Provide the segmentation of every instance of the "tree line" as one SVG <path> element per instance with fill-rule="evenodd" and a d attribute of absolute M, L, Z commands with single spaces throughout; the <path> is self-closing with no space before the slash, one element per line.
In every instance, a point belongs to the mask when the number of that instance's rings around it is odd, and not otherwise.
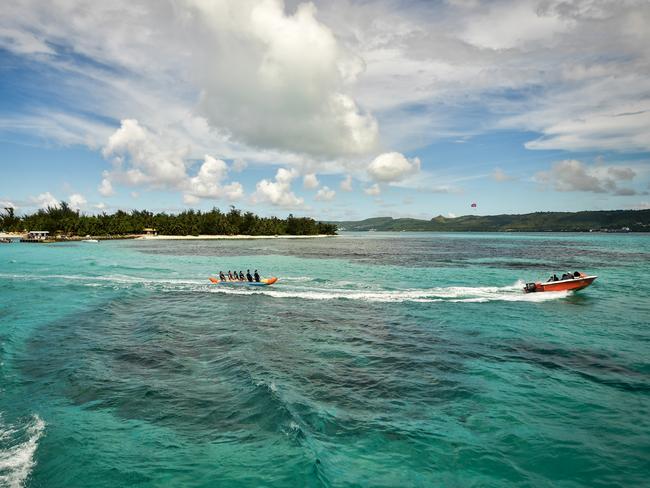
<path fill-rule="evenodd" d="M 61 234 L 82 236 L 86 235 L 103 236 L 142 234 L 145 228 L 152 228 L 162 235 L 301 235 L 336 234 L 337 228 L 335 224 L 319 222 L 307 217 L 295 217 L 291 214 L 285 219 L 274 217 L 261 217 L 251 212 L 244 212 L 232 206 L 226 214 L 216 207 L 209 211 L 189 210 L 177 214 L 165 213 L 155 213 L 145 210 L 133 210 L 129 212 L 119 210 L 111 214 L 103 213 L 95 215 L 88 215 L 72 209 L 65 201 L 56 206 L 49 206 L 29 215 L 17 216 L 12 208 L 5 209 L 0 219 L 0 229 L 10 232 L 21 232 L 31 230 L 49 231 L 51 235 Z"/>

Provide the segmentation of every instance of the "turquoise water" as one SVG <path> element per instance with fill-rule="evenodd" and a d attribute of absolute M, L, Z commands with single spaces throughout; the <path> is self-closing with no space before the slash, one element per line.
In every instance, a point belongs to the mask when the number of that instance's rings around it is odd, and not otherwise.
<path fill-rule="evenodd" d="M 650 236 L 574 234 L 393 234 L 373 233 L 314 240 L 205 241 L 127 241 L 41 245 L 0 245 L 0 486 L 58 487 L 265 486 L 514 486 L 642 486 L 650 473 Z M 593 286 L 575 294 L 522 294 L 523 282 L 575 269 L 600 276 Z M 278 284 L 259 290 L 223 289 L 209 283 L 206 277 L 221 270 L 249 268 L 280 277 Z"/>

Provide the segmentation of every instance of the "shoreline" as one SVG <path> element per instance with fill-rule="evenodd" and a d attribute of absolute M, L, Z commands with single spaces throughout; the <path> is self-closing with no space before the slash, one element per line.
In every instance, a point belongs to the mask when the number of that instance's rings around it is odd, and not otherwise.
<path fill-rule="evenodd" d="M 322 234 L 315 235 L 262 235 L 258 236 L 250 235 L 200 235 L 196 236 L 192 235 L 179 236 L 173 235 L 159 235 L 155 236 L 149 235 L 143 235 L 135 238 L 138 240 L 244 240 L 267 239 L 310 239 L 319 238 L 336 237 L 336 235 Z"/>
<path fill-rule="evenodd" d="M 127 240 L 131 239 L 138 240 L 243 240 L 266 239 L 306 239 L 330 237 L 336 237 L 336 235 L 323 234 L 311 235 L 214 235 L 156 235 L 130 234 L 128 235 L 122 235 L 108 236 L 104 235 L 94 236 L 70 236 L 63 239 L 48 239 L 47 242 L 76 242 L 88 239 L 107 240 Z M 13 239 L 20 239 L 25 237 L 26 233 L 4 233 L 0 232 L 0 238 Z"/>

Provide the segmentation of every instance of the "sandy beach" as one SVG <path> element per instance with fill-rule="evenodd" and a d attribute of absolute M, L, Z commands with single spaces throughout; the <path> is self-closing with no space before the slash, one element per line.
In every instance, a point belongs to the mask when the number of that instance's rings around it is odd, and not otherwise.
<path fill-rule="evenodd" d="M 242 240 L 265 239 L 309 239 L 318 238 L 337 237 L 333 235 L 320 234 L 316 235 L 264 235 L 260 236 L 244 235 L 200 235 L 196 236 L 190 235 L 181 236 L 173 235 L 159 235 L 155 236 L 151 235 L 145 235 L 137 238 L 137 239 L 150 240 Z"/>

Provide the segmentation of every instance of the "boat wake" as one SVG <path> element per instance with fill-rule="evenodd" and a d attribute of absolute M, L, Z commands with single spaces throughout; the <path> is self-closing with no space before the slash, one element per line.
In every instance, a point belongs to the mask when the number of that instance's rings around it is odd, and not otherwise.
<path fill-rule="evenodd" d="M 375 286 L 371 283 L 331 282 L 321 278 L 295 277 L 283 278 L 275 285 L 267 287 L 220 287 L 207 283 L 207 279 L 175 278 L 150 278 L 127 275 L 112 275 L 96 277 L 73 275 L 50 275 L 41 278 L 71 281 L 78 285 L 91 287 L 136 288 L 156 289 L 162 291 L 184 291 L 230 295 L 262 295 L 277 298 L 293 298 L 309 300 L 352 300 L 389 303 L 410 302 L 420 303 L 449 302 L 480 303 L 498 301 L 521 302 L 540 302 L 567 297 L 571 292 L 523 293 L 524 281 L 518 281 L 509 286 L 498 287 L 490 286 L 461 286 L 397 289 L 388 289 Z"/>
<path fill-rule="evenodd" d="M 31 472 L 35 463 L 34 458 L 39 441 L 45 431 L 45 423 L 38 415 L 34 415 L 25 425 L 16 427 L 5 425 L 0 416 L 0 486 L 10 488 L 19 488 L 23 487 Z"/>
<path fill-rule="evenodd" d="M 308 289 L 304 287 L 288 286 L 250 290 L 246 289 L 209 289 L 210 292 L 237 295 L 264 295 L 276 298 L 294 298 L 310 300 L 353 300 L 388 303 L 413 302 L 417 303 L 450 302 L 480 303 L 498 301 L 525 302 L 541 302 L 565 297 L 569 294 L 565 292 L 538 294 L 526 294 L 522 292 L 523 282 L 518 282 L 510 286 L 500 287 L 437 287 L 425 289 L 413 289 L 391 290 L 380 289 L 372 290 L 360 290 L 318 287 L 312 287 Z"/>

